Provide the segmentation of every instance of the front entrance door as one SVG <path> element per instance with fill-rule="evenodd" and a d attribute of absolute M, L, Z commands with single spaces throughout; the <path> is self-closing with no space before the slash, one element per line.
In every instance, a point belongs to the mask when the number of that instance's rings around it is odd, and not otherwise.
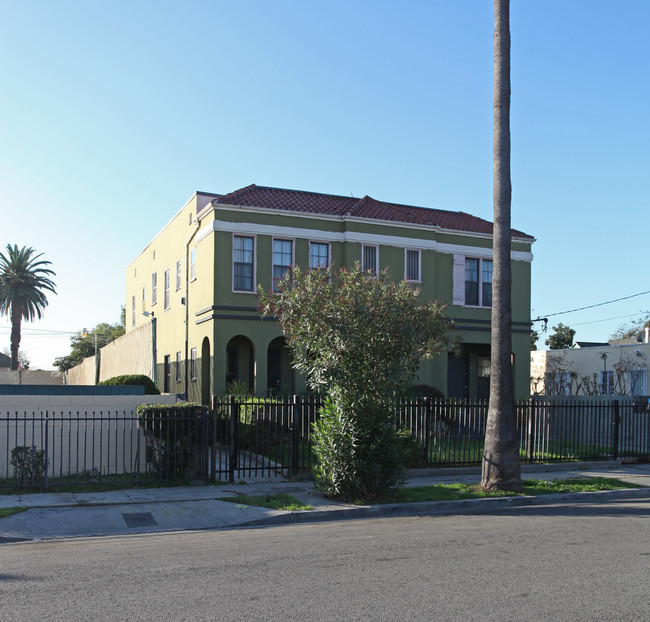
<path fill-rule="evenodd" d="M 467 354 L 457 355 L 450 353 L 448 355 L 448 368 L 447 393 L 448 397 L 465 399 L 469 397 L 469 359 Z"/>

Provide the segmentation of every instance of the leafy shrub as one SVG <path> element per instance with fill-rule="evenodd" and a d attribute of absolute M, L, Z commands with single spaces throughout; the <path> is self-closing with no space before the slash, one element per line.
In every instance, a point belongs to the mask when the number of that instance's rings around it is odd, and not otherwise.
<path fill-rule="evenodd" d="M 281 400 L 234 394 L 237 399 L 236 406 L 239 418 L 239 447 L 246 449 L 253 449 L 259 451 L 266 447 L 278 444 L 285 440 L 290 431 L 288 417 L 286 417 L 281 405 Z M 217 408 L 217 415 L 218 437 L 228 442 L 230 437 L 229 419 L 230 405 L 228 401 L 222 400 Z"/>
<path fill-rule="evenodd" d="M 406 391 L 406 397 L 416 398 L 425 397 L 429 397 L 435 400 L 444 400 L 445 396 L 443 392 L 435 387 L 426 384 L 410 385 Z"/>
<path fill-rule="evenodd" d="M 39 449 L 33 446 L 17 446 L 11 450 L 11 454 L 10 463 L 14 469 L 14 475 L 20 484 L 35 483 L 41 480 L 44 476 L 47 463 L 45 450 Z"/>
<path fill-rule="evenodd" d="M 146 459 L 149 472 L 161 479 L 174 479 L 186 477 L 194 462 L 196 446 L 204 442 L 207 429 L 207 421 L 208 409 L 202 405 L 191 403 L 187 404 L 161 405 L 139 405 L 136 410 L 140 425 L 146 438 Z"/>
<path fill-rule="evenodd" d="M 150 395 L 159 395 L 160 391 L 148 376 L 140 374 L 131 374 L 129 375 L 123 375 L 110 378 L 99 383 L 100 386 L 106 386 L 127 385 L 131 386 L 136 385 L 140 385 L 144 386 L 145 394 Z"/>
<path fill-rule="evenodd" d="M 367 406 L 348 406 L 348 412 L 341 408 L 340 403 L 328 398 L 321 409 L 320 419 L 313 424 L 312 431 L 313 446 L 319 461 L 314 468 L 317 485 L 327 496 L 349 500 L 369 501 L 380 498 L 403 482 L 405 466 L 405 444 L 393 422 L 390 408 L 381 408 L 375 404 Z"/>
<path fill-rule="evenodd" d="M 422 468 L 427 466 L 426 456 L 424 446 L 418 439 L 414 437 L 408 429 L 400 429 L 397 433 L 398 437 L 404 456 L 405 466 L 408 468 Z"/>

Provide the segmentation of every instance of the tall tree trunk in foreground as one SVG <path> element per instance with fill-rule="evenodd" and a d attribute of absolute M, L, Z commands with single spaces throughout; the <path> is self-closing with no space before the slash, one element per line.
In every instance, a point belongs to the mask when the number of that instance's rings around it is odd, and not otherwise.
<path fill-rule="evenodd" d="M 482 488 L 487 489 L 513 490 L 518 491 L 522 490 L 513 385 L 511 354 L 512 350 L 511 325 L 511 217 L 510 142 L 510 53 L 509 0 L 494 0 L 495 21 L 494 40 L 494 141 L 493 145 L 494 171 L 493 203 L 494 209 L 493 250 L 494 254 L 491 335 L 491 357 L 490 398 L 482 466 Z"/>

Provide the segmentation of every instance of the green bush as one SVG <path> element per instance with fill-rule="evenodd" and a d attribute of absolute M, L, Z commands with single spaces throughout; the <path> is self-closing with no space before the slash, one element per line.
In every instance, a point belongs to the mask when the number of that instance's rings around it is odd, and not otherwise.
<path fill-rule="evenodd" d="M 278 444 L 285 440 L 290 431 L 288 418 L 284 416 L 280 405 L 282 401 L 276 399 L 250 396 L 232 393 L 237 399 L 237 410 L 239 417 L 239 446 L 243 449 L 251 449 L 259 451 L 266 447 Z M 217 410 L 218 437 L 229 442 L 230 429 L 228 424 L 229 420 L 230 404 L 223 400 Z"/>
<path fill-rule="evenodd" d="M 394 425 L 390 408 L 381 408 L 376 404 L 364 406 L 347 404 L 347 412 L 337 403 L 327 398 L 320 412 L 320 419 L 313 424 L 312 435 L 314 451 L 318 458 L 314 471 L 318 487 L 328 496 L 347 500 L 370 501 L 380 498 L 401 484 L 404 479 L 406 455 L 404 439 Z"/>
<path fill-rule="evenodd" d="M 148 376 L 140 374 L 132 374 L 128 375 L 123 375 L 110 378 L 99 383 L 100 386 L 106 386 L 127 385 L 131 386 L 136 385 L 140 385 L 144 386 L 145 394 L 150 395 L 158 395 L 161 393 L 154 383 Z"/>
<path fill-rule="evenodd" d="M 45 450 L 39 449 L 33 446 L 16 446 L 11 452 L 10 463 L 14 469 L 14 475 L 20 485 L 25 484 L 34 484 L 41 480 L 44 476 L 47 463 Z"/>
<path fill-rule="evenodd" d="M 202 405 L 191 403 L 168 405 L 139 405 L 136 410 L 140 425 L 146 438 L 146 459 L 149 472 L 159 479 L 175 479 L 187 477 L 190 469 L 194 464 L 195 448 L 206 441 L 208 409 Z"/>

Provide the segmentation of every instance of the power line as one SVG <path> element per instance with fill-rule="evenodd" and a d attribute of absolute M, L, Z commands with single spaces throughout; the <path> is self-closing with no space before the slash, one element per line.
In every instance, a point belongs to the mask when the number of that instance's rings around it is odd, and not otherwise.
<path fill-rule="evenodd" d="M 624 300 L 626 300 L 643 295 L 650 294 L 650 290 L 620 298 L 608 301 L 586 306 L 578 308 L 565 311 L 548 314 L 542 316 L 538 319 L 548 318 L 554 316 L 566 314 L 584 310 L 599 307 L 605 305 L 610 304 Z"/>

